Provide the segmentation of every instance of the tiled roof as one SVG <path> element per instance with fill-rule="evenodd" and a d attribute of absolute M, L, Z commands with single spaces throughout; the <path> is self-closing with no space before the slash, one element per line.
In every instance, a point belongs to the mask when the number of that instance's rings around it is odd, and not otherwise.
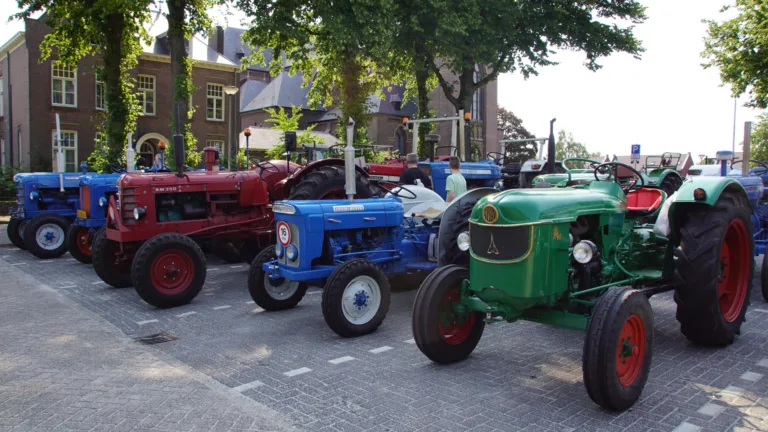
<path fill-rule="evenodd" d="M 302 109 L 322 111 L 309 105 L 307 95 L 310 87 L 303 87 L 303 79 L 300 73 L 292 76 L 287 72 L 282 72 L 274 77 L 270 83 L 256 95 L 256 97 L 246 104 L 245 107 L 241 107 L 241 112 L 245 112 L 272 107 L 283 107 L 287 108 L 294 107 Z M 241 101 L 245 98 L 241 96 Z"/>
<path fill-rule="evenodd" d="M 268 84 L 262 81 L 256 80 L 247 80 L 240 86 L 240 111 L 243 112 L 247 111 L 247 107 L 249 103 L 255 99 Z"/>
<path fill-rule="evenodd" d="M 229 66 L 235 66 L 237 65 L 208 46 L 207 43 L 197 36 L 191 38 L 191 46 L 188 52 L 192 60 L 197 61 Z M 164 33 L 154 38 L 153 42 L 148 46 L 143 47 L 143 53 L 167 56 L 171 56 L 167 38 L 167 34 Z"/>
<path fill-rule="evenodd" d="M 249 46 L 242 43 L 242 35 L 246 30 L 232 27 L 227 27 L 223 29 L 224 37 L 223 51 L 225 56 L 239 65 L 241 62 L 237 56 L 238 52 L 242 52 L 246 56 L 250 56 L 252 52 Z M 247 68 L 251 70 L 262 71 L 267 71 L 268 66 L 272 59 L 272 50 L 267 48 L 264 52 L 264 56 L 265 64 L 259 65 L 252 65 Z"/>

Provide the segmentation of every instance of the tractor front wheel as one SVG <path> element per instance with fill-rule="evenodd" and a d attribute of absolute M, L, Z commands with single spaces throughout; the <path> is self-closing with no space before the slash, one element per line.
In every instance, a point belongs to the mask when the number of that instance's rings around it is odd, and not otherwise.
<path fill-rule="evenodd" d="M 277 311 L 295 307 L 301 300 L 304 296 L 309 286 L 305 283 L 296 281 L 292 281 L 284 278 L 270 278 L 270 274 L 263 271 L 263 264 L 264 264 L 276 258 L 275 250 L 275 246 L 273 245 L 262 250 L 252 261 L 249 273 L 248 283 L 249 293 L 256 304 L 267 311 Z"/>
<path fill-rule="evenodd" d="M 7 234 L 12 244 L 18 248 L 23 250 L 27 249 L 24 243 L 24 230 L 28 222 L 28 219 L 15 218 L 11 218 L 7 226 Z"/>
<path fill-rule="evenodd" d="M 206 262 L 203 252 L 196 242 L 189 237 L 175 233 L 165 233 L 156 236 L 146 242 L 138 249 L 131 268 L 131 274 L 134 287 L 141 298 L 151 305 L 160 308 L 171 308 L 187 304 L 195 298 L 202 288 L 206 278 Z"/>
<path fill-rule="evenodd" d="M 66 234 L 71 222 L 60 216 L 53 214 L 42 214 L 31 219 L 24 229 L 24 240 L 26 249 L 36 257 L 43 259 L 49 259 L 59 257 L 66 252 Z"/>
<path fill-rule="evenodd" d="M 764 254 L 763 257 L 763 261 L 761 267 L 761 290 L 764 301 L 768 301 L 768 260 Z"/>
<path fill-rule="evenodd" d="M 713 207 L 693 208 L 685 212 L 680 231 L 681 242 L 675 253 L 677 260 L 676 279 L 680 281 L 675 290 L 674 300 L 677 304 L 676 318 L 681 323 L 681 332 L 694 343 L 713 346 L 725 346 L 732 343 L 743 322 L 750 299 L 754 266 L 754 250 L 749 202 L 743 197 L 732 192 L 724 191 Z"/>
<path fill-rule="evenodd" d="M 653 343 L 653 313 L 647 297 L 641 292 L 625 287 L 616 287 L 608 290 L 598 301 L 588 323 L 584 344 L 582 362 L 584 383 L 591 400 L 606 409 L 620 411 L 630 408 L 640 396 L 647 380 L 651 364 Z"/>
<path fill-rule="evenodd" d="M 86 264 L 92 264 L 92 236 L 89 228 L 77 226 L 73 224 L 70 227 L 67 233 L 66 242 L 67 248 L 70 254 L 74 258 L 80 262 Z"/>
<path fill-rule="evenodd" d="M 364 335 L 374 332 L 382 323 L 388 312 L 390 304 L 390 288 L 388 279 L 379 266 L 366 259 L 353 259 L 336 268 L 326 282 L 323 293 L 322 302 L 323 315 L 328 326 L 341 337 L 355 337 Z"/>
<path fill-rule="evenodd" d="M 485 325 L 482 315 L 476 312 L 466 311 L 460 306 L 462 281 L 469 278 L 469 272 L 466 268 L 455 265 L 449 265 L 435 270 L 422 282 L 414 301 L 412 325 L 415 342 L 423 354 L 436 363 L 449 364 L 463 360 L 471 354 L 482 336 Z"/>
<path fill-rule="evenodd" d="M 100 228 L 93 237 L 91 246 L 93 267 L 95 272 L 104 282 L 113 287 L 118 288 L 124 288 L 132 285 L 130 268 L 131 264 L 131 260 L 121 255 L 120 247 L 119 243 L 108 239 L 106 235 L 106 226 Z"/>

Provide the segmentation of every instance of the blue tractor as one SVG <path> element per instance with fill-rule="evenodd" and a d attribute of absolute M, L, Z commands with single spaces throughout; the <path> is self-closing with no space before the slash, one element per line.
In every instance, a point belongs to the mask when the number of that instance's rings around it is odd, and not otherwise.
<path fill-rule="evenodd" d="M 117 181 L 122 174 L 117 173 L 113 174 L 90 174 L 82 175 L 79 180 L 79 203 L 76 218 L 68 230 L 66 240 L 66 246 L 72 257 L 85 264 L 90 264 L 92 259 L 91 247 L 92 239 L 98 229 L 105 225 L 106 221 L 109 198 L 117 193 Z"/>
<path fill-rule="evenodd" d="M 65 238 L 68 228 L 76 216 L 79 199 L 79 185 L 80 173 L 37 173 L 22 173 L 14 175 L 17 207 L 11 214 L 11 219 L 7 227 L 7 233 L 10 240 L 17 248 L 29 250 L 37 258 L 52 258 L 60 256 L 66 252 Z"/>

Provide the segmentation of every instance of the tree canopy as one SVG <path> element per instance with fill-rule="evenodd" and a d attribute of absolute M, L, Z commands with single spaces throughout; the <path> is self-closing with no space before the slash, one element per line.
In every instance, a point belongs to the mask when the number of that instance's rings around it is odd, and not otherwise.
<path fill-rule="evenodd" d="M 588 150 L 586 145 L 575 140 L 572 133 L 568 133 L 564 130 L 560 130 L 557 135 L 556 148 L 556 160 L 562 161 L 568 158 L 585 158 L 600 161 L 601 156 L 600 153 L 590 153 Z M 578 162 L 569 163 L 568 168 L 581 168 L 587 165 L 586 163 Z"/>
<path fill-rule="evenodd" d="M 534 135 L 525 128 L 522 124 L 523 121 L 512 112 L 498 106 L 497 127 L 501 133 L 500 140 L 514 140 L 534 138 Z M 506 143 L 505 152 L 510 162 L 523 162 L 536 156 L 537 148 L 537 143 L 533 142 L 527 143 Z"/>
<path fill-rule="evenodd" d="M 768 113 L 762 113 L 758 118 L 757 122 L 754 126 L 751 134 L 750 155 L 751 160 L 768 161 Z"/>

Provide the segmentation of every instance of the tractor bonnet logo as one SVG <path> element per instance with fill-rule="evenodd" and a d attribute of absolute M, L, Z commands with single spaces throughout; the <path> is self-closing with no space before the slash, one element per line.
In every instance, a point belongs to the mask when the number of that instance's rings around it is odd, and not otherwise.
<path fill-rule="evenodd" d="M 286 222 L 279 222 L 277 226 L 278 236 L 279 241 L 282 246 L 289 246 L 291 239 L 291 232 L 289 227 Z"/>
<path fill-rule="evenodd" d="M 493 234 L 491 234 L 489 248 L 488 246 L 487 254 L 490 255 L 499 255 L 499 251 L 495 244 Z"/>
<path fill-rule="evenodd" d="M 489 204 L 484 207 L 482 211 L 482 215 L 485 222 L 490 224 L 494 223 L 498 220 L 499 216 L 497 209 L 492 205 Z"/>
<path fill-rule="evenodd" d="M 336 212 L 345 212 L 360 211 L 364 211 L 365 209 L 363 205 L 343 205 L 341 206 L 333 206 L 333 211 Z"/>

